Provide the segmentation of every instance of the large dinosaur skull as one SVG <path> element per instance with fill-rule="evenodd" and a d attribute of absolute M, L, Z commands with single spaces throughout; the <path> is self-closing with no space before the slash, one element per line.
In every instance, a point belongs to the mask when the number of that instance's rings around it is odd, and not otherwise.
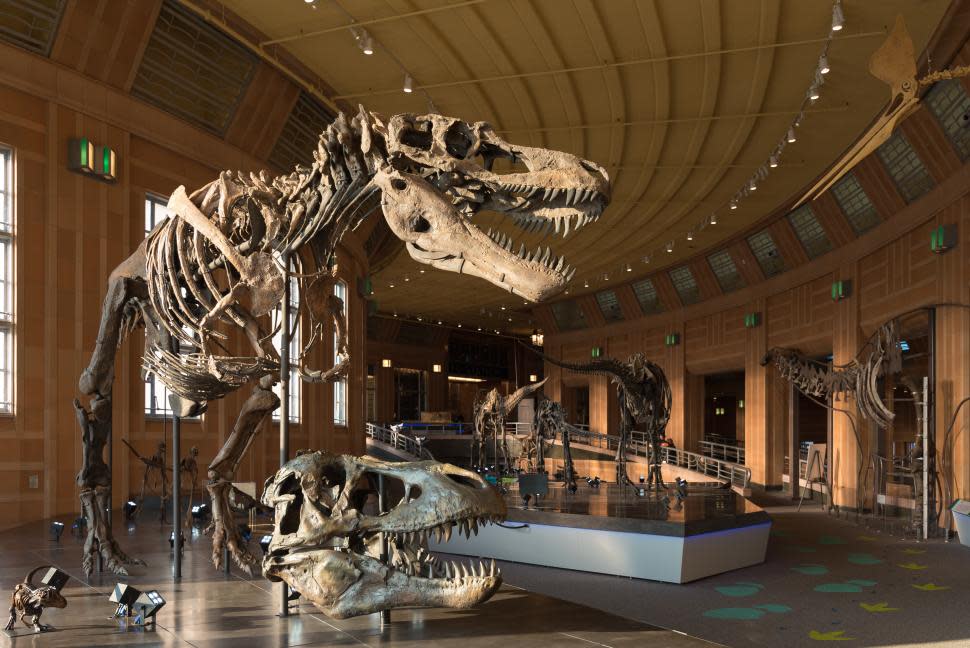
<path fill-rule="evenodd" d="M 487 600 L 502 583 L 494 564 L 467 567 L 440 563 L 427 552 L 427 536 L 450 538 L 454 527 L 467 536 L 483 524 L 504 519 L 507 510 L 498 492 L 473 472 L 431 461 L 391 463 L 371 458 L 313 452 L 290 461 L 268 480 L 261 501 L 275 509 L 275 529 L 263 561 L 263 574 L 272 581 L 283 580 L 333 618 L 345 618 L 403 606 L 437 606 L 466 608 Z M 401 500 L 384 514 L 378 514 L 376 503 L 377 482 L 382 475 L 391 501 Z M 382 532 L 389 541 L 388 559 L 381 561 L 380 540 Z"/>
<path fill-rule="evenodd" d="M 502 232 L 483 232 L 470 221 L 479 210 L 489 210 L 509 215 L 516 225 L 529 232 L 552 231 L 563 236 L 599 218 L 610 197 L 609 177 L 602 167 L 565 152 L 508 144 L 485 122 L 470 123 L 435 114 L 424 115 L 400 114 L 390 118 L 385 136 L 389 164 L 374 179 L 383 191 L 382 206 L 387 222 L 397 237 L 405 241 L 409 255 L 419 262 L 453 272 L 479 276 L 504 289 L 534 301 L 545 300 L 561 291 L 575 271 L 560 258 L 547 247 L 530 251 Z M 504 159 L 508 173 L 492 172 L 494 161 Z"/>

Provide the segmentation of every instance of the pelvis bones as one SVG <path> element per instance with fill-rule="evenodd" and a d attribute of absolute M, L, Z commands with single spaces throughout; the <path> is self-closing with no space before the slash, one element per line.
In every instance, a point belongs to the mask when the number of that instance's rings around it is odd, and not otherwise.
<path fill-rule="evenodd" d="M 450 539 L 455 528 L 467 537 L 478 532 L 479 526 L 505 519 L 506 507 L 499 493 L 477 474 L 451 465 L 431 461 L 390 463 L 371 458 L 315 452 L 302 455 L 289 462 L 267 481 L 261 501 L 275 510 L 275 529 L 263 561 L 263 574 L 272 581 L 283 580 L 333 618 L 344 618 L 402 606 L 439 606 L 466 608 L 487 600 L 501 585 L 501 576 L 494 563 L 469 565 L 440 562 L 428 553 L 427 538 Z M 384 479 L 388 492 L 401 496 L 399 502 L 382 515 L 376 508 L 378 478 Z M 386 559 L 381 557 L 381 534 L 389 540 Z"/>

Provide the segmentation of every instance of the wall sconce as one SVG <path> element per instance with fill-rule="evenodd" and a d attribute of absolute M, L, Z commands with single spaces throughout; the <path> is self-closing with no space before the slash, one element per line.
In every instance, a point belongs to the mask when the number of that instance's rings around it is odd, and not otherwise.
<path fill-rule="evenodd" d="M 739 409 L 743 409 L 744 407 L 744 401 L 743 399 L 739 399 L 738 403 L 738 407 Z"/>
<path fill-rule="evenodd" d="M 851 280 L 840 280 L 832 283 L 831 296 L 833 301 L 839 301 L 848 298 L 851 294 Z"/>
<path fill-rule="evenodd" d="M 931 251 L 937 254 L 941 254 L 955 247 L 957 243 L 957 224 L 950 224 L 948 225 L 942 225 L 931 231 Z"/>
<path fill-rule="evenodd" d="M 529 381 L 533 383 L 536 382 L 537 382 L 538 378 L 536 374 L 530 374 L 529 377 Z"/>
<path fill-rule="evenodd" d="M 679 333 L 671 333 L 666 335 L 665 336 L 665 346 L 676 346 L 679 342 Z"/>
<path fill-rule="evenodd" d="M 534 330 L 531 336 L 531 341 L 534 346 L 539 346 L 539 347 L 543 346 L 544 342 L 544 337 L 543 333 L 539 332 L 538 330 Z"/>
<path fill-rule="evenodd" d="M 744 326 L 747 328 L 752 328 L 757 327 L 760 323 L 760 313 L 755 312 L 746 314 L 744 318 Z"/>
<path fill-rule="evenodd" d="M 442 371 L 442 365 L 440 364 L 435 363 L 434 365 L 433 363 L 432 369 L 433 373 L 441 373 Z"/>
<path fill-rule="evenodd" d="M 591 357 L 593 358 L 597 358 L 601 356 L 602 355 L 602 351 L 601 347 L 596 346 L 598 347 L 592 347 L 591 350 Z"/>
<path fill-rule="evenodd" d="M 382 359 L 381 364 L 383 368 L 390 368 L 393 366 L 392 363 L 391 359 L 384 358 L 386 359 Z"/>
<path fill-rule="evenodd" d="M 108 146 L 96 146 L 87 138 L 69 139 L 68 148 L 68 166 L 70 170 L 82 173 L 107 182 L 115 182 L 117 178 L 116 173 L 116 153 Z"/>

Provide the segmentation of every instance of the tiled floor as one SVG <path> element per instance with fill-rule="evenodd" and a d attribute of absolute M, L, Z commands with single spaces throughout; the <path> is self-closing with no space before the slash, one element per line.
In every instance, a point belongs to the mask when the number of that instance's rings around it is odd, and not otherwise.
<path fill-rule="evenodd" d="M 37 636 L 18 623 L 13 640 L 0 633 L 0 645 L 28 646 L 195 646 L 201 648 L 226 648 L 301 646 L 376 646 L 415 647 L 460 646 L 464 648 L 507 646 L 558 646 L 583 648 L 593 646 L 685 648 L 712 644 L 677 633 L 626 619 L 581 605 L 506 586 L 489 602 L 472 610 L 394 610 L 390 627 L 382 631 L 375 615 L 340 621 L 329 619 L 309 604 L 300 605 L 288 619 L 275 617 L 278 592 L 260 576 L 250 579 L 237 572 L 225 577 L 209 563 L 210 541 L 204 536 L 192 535 L 185 556 L 182 582 L 174 586 L 171 580 L 171 556 L 167 539 L 171 528 L 162 529 L 148 514 L 128 532 L 121 528 L 118 539 L 126 551 L 147 561 L 148 567 L 134 567 L 128 581 L 141 590 L 158 589 L 168 602 L 159 614 L 156 632 L 126 627 L 110 617 L 114 606 L 107 599 L 117 579 L 107 574 L 96 574 L 89 582 L 80 580 L 80 542 L 66 533 L 59 544 L 49 541 L 47 524 L 34 524 L 0 533 L 0 587 L 8 592 L 30 569 L 44 563 L 54 564 L 74 577 L 64 589 L 69 607 L 46 612 L 42 620 L 58 630 Z"/>

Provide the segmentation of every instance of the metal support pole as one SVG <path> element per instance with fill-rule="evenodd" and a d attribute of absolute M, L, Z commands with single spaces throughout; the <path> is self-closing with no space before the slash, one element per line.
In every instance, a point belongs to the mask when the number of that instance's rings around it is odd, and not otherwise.
<path fill-rule="evenodd" d="M 380 514 L 387 513 L 386 490 L 384 476 L 379 474 L 378 477 L 378 509 Z M 380 541 L 380 560 L 387 565 L 389 554 L 388 540 L 386 534 L 382 533 Z M 382 630 L 390 624 L 390 609 L 384 609 L 379 612 L 381 625 Z"/>
<path fill-rule="evenodd" d="M 282 258 L 284 273 L 284 288 L 281 312 L 281 339 L 279 352 L 280 358 L 280 398 L 281 402 L 279 424 L 279 448 L 280 468 L 288 461 L 289 449 L 289 420 L 290 360 L 289 353 L 291 331 L 290 326 L 290 305 L 291 291 L 289 269 L 290 271 L 290 259 L 289 254 L 285 253 Z M 288 587 L 285 581 L 279 584 L 280 591 L 279 598 L 280 609 L 279 615 L 286 618 L 289 614 L 288 597 Z"/>
<path fill-rule="evenodd" d="M 929 468 L 930 464 L 929 447 L 928 405 L 929 399 L 929 378 L 924 376 L 923 380 L 922 399 L 922 433 L 923 437 L 922 472 L 923 500 L 922 505 L 923 509 L 922 528 L 923 540 L 928 539 L 929 527 Z"/>
<path fill-rule="evenodd" d="M 172 424 L 172 466 L 173 474 L 171 499 L 172 503 L 174 567 L 173 574 L 173 581 L 177 582 L 181 579 L 182 557 L 182 542 L 180 496 L 181 481 L 180 476 L 180 416 L 174 414 Z"/>
<path fill-rule="evenodd" d="M 796 389 L 793 382 L 788 382 L 788 397 L 789 439 L 788 447 L 789 461 L 789 474 L 792 500 L 799 499 L 800 483 L 800 450 L 798 421 L 799 413 L 799 393 Z"/>

